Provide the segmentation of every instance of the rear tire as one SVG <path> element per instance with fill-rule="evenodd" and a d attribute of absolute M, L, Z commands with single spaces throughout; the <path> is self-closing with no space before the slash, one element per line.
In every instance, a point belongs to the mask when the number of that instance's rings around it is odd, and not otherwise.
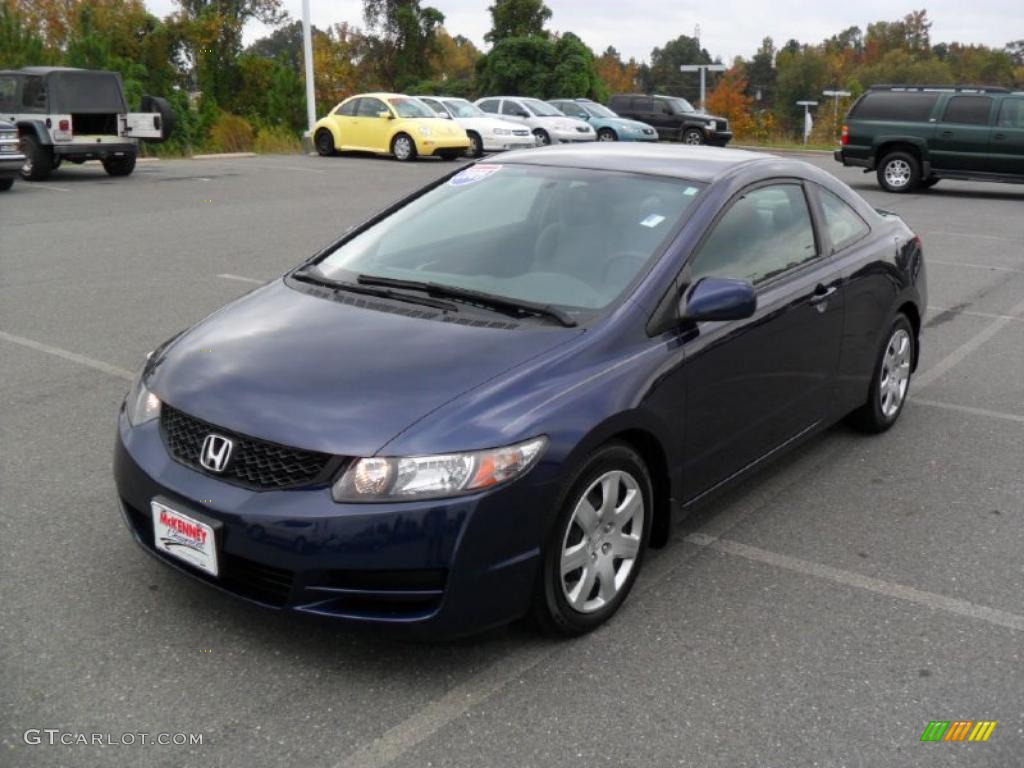
<path fill-rule="evenodd" d="M 130 175 L 134 170 L 136 162 L 136 155 L 133 153 L 122 156 L 105 158 L 102 162 L 104 168 L 108 174 L 113 177 L 121 177 Z"/>
<path fill-rule="evenodd" d="M 886 155 L 878 165 L 876 174 L 879 186 L 884 190 L 893 193 L 905 193 L 910 192 L 917 188 L 921 182 L 921 170 L 919 160 L 912 154 L 905 151 L 895 151 Z"/>
<path fill-rule="evenodd" d="M 317 152 L 320 156 L 327 157 L 335 155 L 336 149 L 333 135 L 329 129 L 321 128 L 316 132 L 314 141 Z"/>
<path fill-rule="evenodd" d="M 542 562 L 536 585 L 532 617 L 545 632 L 566 636 L 578 636 L 595 629 L 611 617 L 624 602 L 639 573 L 650 537 L 653 508 L 653 492 L 649 473 L 640 455 L 628 444 L 613 441 L 594 452 L 568 483 L 556 506 L 555 518 L 542 551 Z"/>
<path fill-rule="evenodd" d="M 21 175 L 25 180 L 34 181 L 43 181 L 50 177 L 52 170 L 53 157 L 52 150 L 48 147 L 41 145 L 36 137 L 29 135 L 24 135 L 21 142 L 21 150 L 26 158 L 21 171 Z"/>
<path fill-rule="evenodd" d="M 533 132 L 533 134 L 542 146 L 547 146 L 551 144 L 551 139 L 549 134 L 545 130 L 537 128 Z"/>
<path fill-rule="evenodd" d="M 6 177 L 8 178 L 0 178 L 0 191 L 6 191 L 12 188 L 14 182 L 14 178 Z"/>
<path fill-rule="evenodd" d="M 884 342 L 877 356 L 867 402 L 848 416 L 849 423 L 857 429 L 869 434 L 885 432 L 895 424 L 901 414 L 907 398 L 916 355 L 916 340 L 912 325 L 906 315 L 899 313 L 884 338 Z"/>

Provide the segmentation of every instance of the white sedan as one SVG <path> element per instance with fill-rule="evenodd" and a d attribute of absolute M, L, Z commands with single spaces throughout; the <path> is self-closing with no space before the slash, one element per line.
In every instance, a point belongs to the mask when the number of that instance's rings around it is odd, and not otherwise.
<path fill-rule="evenodd" d="M 470 141 L 469 155 L 479 157 L 485 152 L 530 148 L 537 144 L 537 140 L 529 129 L 521 125 L 490 116 L 468 101 L 461 98 L 433 96 L 419 96 L 420 100 L 441 117 L 455 120 L 465 131 Z"/>
<path fill-rule="evenodd" d="M 597 137 L 593 128 L 586 122 L 565 115 L 555 107 L 538 99 L 515 96 L 484 97 L 476 101 L 476 105 L 485 112 L 530 128 L 539 143 L 544 145 L 595 141 Z"/>

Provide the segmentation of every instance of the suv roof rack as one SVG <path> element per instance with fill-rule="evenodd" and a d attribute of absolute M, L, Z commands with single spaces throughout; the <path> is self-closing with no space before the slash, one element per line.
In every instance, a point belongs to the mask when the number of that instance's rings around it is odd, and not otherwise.
<path fill-rule="evenodd" d="M 971 85 L 924 85 L 902 84 L 878 84 L 870 86 L 870 90 L 918 91 L 969 92 L 992 93 L 1009 93 L 1010 89 L 999 86 Z"/>

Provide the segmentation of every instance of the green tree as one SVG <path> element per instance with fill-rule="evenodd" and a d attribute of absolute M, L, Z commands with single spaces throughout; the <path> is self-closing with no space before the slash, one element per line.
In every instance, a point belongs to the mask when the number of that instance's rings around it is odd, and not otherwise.
<path fill-rule="evenodd" d="M 762 42 L 760 48 L 746 64 L 747 88 L 746 93 L 752 100 L 755 109 L 771 108 L 774 102 L 775 83 L 776 79 L 774 42 L 771 37 L 765 37 Z"/>
<path fill-rule="evenodd" d="M 545 97 L 550 98 L 590 98 L 603 103 L 608 97 L 607 89 L 598 72 L 596 59 L 592 50 L 575 34 L 567 32 L 556 39 L 551 54 L 552 68 L 545 86 Z"/>
<path fill-rule="evenodd" d="M 12 0 L 1 0 L 0 5 L 0 68 L 18 68 L 29 65 L 48 63 L 44 54 L 44 44 L 42 38 L 19 11 Z"/>
<path fill-rule="evenodd" d="M 536 36 L 510 37 L 497 42 L 486 56 L 482 58 L 478 67 L 478 85 L 481 93 L 497 93 L 511 95 L 541 96 L 545 94 L 548 75 L 551 68 L 552 44 L 546 37 Z"/>
<path fill-rule="evenodd" d="M 407 86 L 432 75 L 430 68 L 431 57 L 437 52 L 437 34 L 444 21 L 444 16 L 437 8 L 420 6 L 419 0 L 364 0 L 364 17 L 367 27 L 366 36 L 370 51 L 370 61 L 380 83 L 387 88 L 400 91 Z"/>
<path fill-rule="evenodd" d="M 795 51 L 789 45 L 778 54 L 776 61 L 777 76 L 774 111 L 777 123 L 784 129 L 793 132 L 802 131 L 803 108 L 794 102 L 801 100 L 819 100 L 821 92 L 829 83 L 830 76 L 827 58 L 820 48 L 813 46 L 804 46 Z"/>
<path fill-rule="evenodd" d="M 681 65 L 704 64 L 713 63 L 710 54 L 700 46 L 699 41 L 693 37 L 683 35 L 666 43 L 663 47 L 653 49 L 651 54 L 650 75 L 652 91 L 685 97 L 695 102 L 699 99 L 699 73 L 685 73 L 680 71 Z"/>
<path fill-rule="evenodd" d="M 543 0 L 495 0 L 495 4 L 489 7 L 492 18 L 492 29 L 484 36 L 485 42 L 496 43 L 507 38 L 537 36 L 547 36 L 544 25 L 552 17 L 552 11 L 544 4 Z"/>

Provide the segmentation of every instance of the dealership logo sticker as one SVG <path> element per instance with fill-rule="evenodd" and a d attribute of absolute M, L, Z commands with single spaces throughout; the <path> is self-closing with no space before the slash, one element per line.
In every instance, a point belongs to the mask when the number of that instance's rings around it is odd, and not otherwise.
<path fill-rule="evenodd" d="M 923 742 L 964 742 L 987 742 L 997 724 L 997 721 L 930 721 L 919 739 Z"/>
<path fill-rule="evenodd" d="M 448 183 L 451 186 L 462 186 L 478 182 L 492 175 L 501 169 L 503 166 L 499 164 L 478 164 L 463 170 L 451 178 Z"/>

